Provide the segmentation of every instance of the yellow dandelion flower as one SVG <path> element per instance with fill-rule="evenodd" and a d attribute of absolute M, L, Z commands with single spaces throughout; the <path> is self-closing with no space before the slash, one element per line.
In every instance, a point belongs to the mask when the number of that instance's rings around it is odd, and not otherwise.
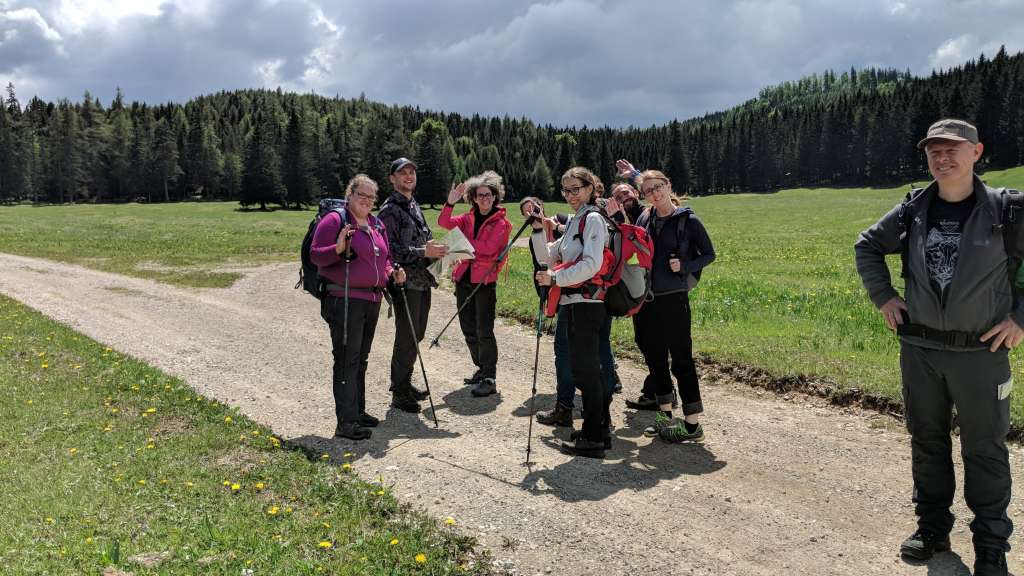
<path fill-rule="evenodd" d="M 41 365 L 42 370 L 43 369 L 47 369 L 49 366 L 49 365 L 44 363 L 44 364 Z"/>
<path fill-rule="evenodd" d="M 388 543 L 393 546 L 398 544 L 399 542 L 399 540 L 397 539 L 393 539 Z"/>
<path fill-rule="evenodd" d="M 265 488 L 265 484 L 263 482 L 259 482 L 255 484 L 256 491 L 257 490 L 262 490 Z"/>
<path fill-rule="evenodd" d="M 384 490 L 380 490 L 375 493 L 379 496 L 383 496 L 385 493 L 385 491 Z"/>
<path fill-rule="evenodd" d="M 342 455 L 346 458 L 350 458 L 354 455 L 350 452 L 346 452 Z"/>
<path fill-rule="evenodd" d="M 150 414 L 154 413 L 158 410 L 154 407 L 151 407 L 146 409 L 145 413 Z"/>
<path fill-rule="evenodd" d="M 351 469 L 351 465 L 349 463 L 345 463 L 341 466 L 344 471 L 348 471 Z"/>
<path fill-rule="evenodd" d="M 227 416 L 224 418 L 224 422 L 226 423 L 230 423 L 232 422 L 232 418 L 231 416 Z"/>
<path fill-rule="evenodd" d="M 271 516 L 277 515 L 280 509 L 276 506 L 272 506 L 267 510 L 267 514 Z"/>
<path fill-rule="evenodd" d="M 46 517 L 45 520 L 48 523 L 52 524 L 56 521 L 51 517 Z"/>
<path fill-rule="evenodd" d="M 445 524 L 449 526 L 453 526 L 456 524 L 456 520 L 453 517 L 449 516 L 445 518 Z"/>
<path fill-rule="evenodd" d="M 33 400 L 29 399 L 31 400 L 27 400 L 27 405 L 33 405 Z"/>
<path fill-rule="evenodd" d="M 240 490 L 241 489 L 241 485 L 238 483 L 233 483 L 231 486 L 231 490 L 234 492 L 236 492 Z"/>
<path fill-rule="evenodd" d="M 291 507 L 286 507 L 285 512 L 290 514 L 291 513 L 293 512 L 293 508 Z"/>
<path fill-rule="evenodd" d="M 189 481 L 186 481 L 185 484 L 186 487 L 192 487 L 194 486 L 193 482 Z"/>
<path fill-rule="evenodd" d="M 319 542 L 318 546 L 323 549 L 329 549 L 333 546 L 332 542 L 328 541 L 323 541 Z"/>
<path fill-rule="evenodd" d="M 92 537 L 88 537 L 85 539 L 85 543 L 87 544 L 91 544 L 93 542 L 93 538 Z"/>
<path fill-rule="evenodd" d="M 119 413 L 119 409 L 117 408 L 113 408 L 111 411 L 112 415 L 113 414 Z"/>
<path fill-rule="evenodd" d="M 416 563 L 422 564 L 426 562 L 427 558 L 425 554 L 421 553 L 420 553 L 415 556 L 415 559 Z"/>
<path fill-rule="evenodd" d="M 326 460 L 330 458 L 329 454 L 328 453 L 324 453 L 321 455 L 321 459 Z"/>
<path fill-rule="evenodd" d="M 146 485 L 146 483 L 147 483 L 145 479 L 141 479 L 136 482 L 140 485 Z"/>
<path fill-rule="evenodd" d="M 231 484 L 231 482 L 227 480 L 224 480 L 222 483 L 223 486 L 230 486 Z"/>
<path fill-rule="evenodd" d="M 76 454 L 78 450 L 76 449 L 78 448 L 70 448 L 69 450 L 69 454 L 72 455 Z"/>
<path fill-rule="evenodd" d="M 146 449 L 151 449 L 155 448 L 155 445 L 151 443 L 146 445 Z"/>

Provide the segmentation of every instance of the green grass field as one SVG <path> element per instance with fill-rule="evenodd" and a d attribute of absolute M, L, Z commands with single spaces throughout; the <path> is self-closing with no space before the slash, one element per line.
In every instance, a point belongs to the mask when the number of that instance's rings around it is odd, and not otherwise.
<path fill-rule="evenodd" d="M 885 330 L 878 314 L 865 295 L 855 271 L 852 246 L 858 234 L 902 198 L 907 186 L 889 189 L 801 189 L 761 195 L 745 194 L 691 199 L 690 203 L 708 227 L 719 256 L 693 295 L 695 347 L 716 360 L 754 365 L 780 377 L 801 374 L 827 378 L 842 387 L 898 399 L 897 339 Z M 217 266 L 294 260 L 312 211 L 239 212 L 234 204 L 145 205 L 0 208 L 0 251 L 58 259 L 137 276 L 151 277 L 185 286 L 219 286 L 229 284 L 235 275 L 216 271 Z M 500 314 L 525 319 L 533 318 L 536 310 L 528 251 L 520 249 L 513 252 L 507 280 L 503 274 L 498 293 Z M 617 321 L 613 331 L 614 346 L 622 352 L 635 352 L 630 321 Z M 986 174 L 990 185 L 1024 186 L 1024 167 Z M 1012 410 L 1015 425 L 1024 425 L 1024 399 L 1016 394 Z M 514 204 L 508 206 L 516 230 L 522 221 Z M 565 204 L 548 204 L 548 213 L 569 210 Z M 1014 354 L 1015 372 L 1020 373 L 1024 366 Z M 438 211 L 427 211 L 428 218 L 436 222 Z M 894 256 L 891 262 L 894 270 L 899 258 Z"/>
<path fill-rule="evenodd" d="M 225 406 L 199 396 L 185 384 L 83 336 L 6 297 L 0 296 L 0 437 L 0 484 L 3 488 L 5 517 L 0 527 L 0 562 L 3 574 L 98 574 L 109 565 L 137 574 L 221 574 L 235 576 L 250 568 L 256 574 L 338 574 L 363 575 L 487 573 L 487 563 L 475 563 L 469 540 L 450 527 L 456 520 L 436 522 L 397 502 L 390 492 L 390 479 L 360 480 L 344 454 L 308 456 L 285 448 L 269 429 L 254 423 Z M 137 554 L 173 553 L 153 568 L 143 568 L 129 560 Z"/>

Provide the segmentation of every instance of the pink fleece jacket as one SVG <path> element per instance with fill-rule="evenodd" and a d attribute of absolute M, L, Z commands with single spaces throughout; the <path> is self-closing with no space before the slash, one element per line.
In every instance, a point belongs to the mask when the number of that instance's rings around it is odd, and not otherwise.
<path fill-rule="evenodd" d="M 467 269 L 471 269 L 469 281 L 473 284 L 481 283 L 491 284 L 497 281 L 498 274 L 506 262 L 507 258 L 492 269 L 494 263 L 508 242 L 512 226 L 511 222 L 506 218 L 506 209 L 497 205 L 485 218 L 485 222 L 480 226 L 479 235 L 474 235 L 475 221 L 476 214 L 474 210 L 458 216 L 452 216 L 453 206 L 446 204 L 439 215 L 438 224 L 449 231 L 458 227 L 474 247 L 475 258 L 471 260 L 464 260 L 455 267 L 452 276 L 455 281 L 461 280 Z"/>
<path fill-rule="evenodd" d="M 336 242 L 342 226 L 340 216 L 335 212 L 331 212 L 324 217 L 316 227 L 310 251 L 310 259 L 318 266 L 319 274 L 338 286 L 344 286 L 346 270 L 349 274 L 349 296 L 378 303 L 382 298 L 380 291 L 372 289 L 385 289 L 393 269 L 386 232 L 383 224 L 371 214 L 368 227 L 358 227 L 352 237 L 351 248 L 353 258 L 346 267 L 344 258 L 336 253 Z M 343 290 L 330 291 L 331 296 L 344 297 Z M 355 224 L 355 219 L 348 214 L 349 223 Z"/>

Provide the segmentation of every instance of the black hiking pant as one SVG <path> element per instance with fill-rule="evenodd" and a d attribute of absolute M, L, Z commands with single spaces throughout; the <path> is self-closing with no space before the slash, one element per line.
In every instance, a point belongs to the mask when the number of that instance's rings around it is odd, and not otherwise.
<path fill-rule="evenodd" d="M 652 301 L 645 303 L 638 313 L 633 316 L 635 341 L 642 353 L 649 372 L 642 389 L 643 395 L 655 399 L 659 404 L 670 404 L 672 400 L 672 376 L 676 377 L 684 415 L 703 413 L 698 377 L 692 353 L 691 310 L 687 291 L 655 296 Z"/>
<path fill-rule="evenodd" d="M 951 431 L 952 407 L 956 407 L 960 428 L 961 449 L 965 472 L 964 483 L 965 501 L 975 516 L 970 526 L 975 547 L 991 547 L 1009 551 L 1007 542 L 1013 527 L 1007 513 L 1011 492 L 1011 479 L 1006 438 L 1010 426 L 1009 407 L 1012 382 L 1007 352 L 933 350 L 901 342 L 900 364 L 903 378 L 903 393 L 908 431 L 911 435 L 915 511 L 919 526 L 941 537 L 952 530 L 954 518 L 950 511 L 955 489 Z"/>
<path fill-rule="evenodd" d="M 412 375 L 417 358 L 417 343 L 423 340 L 428 319 L 431 303 L 431 290 L 413 290 L 406 288 L 404 299 L 398 290 L 394 299 L 395 337 L 391 362 L 391 391 L 397 394 L 408 390 L 411 385 Z M 406 305 L 411 315 L 414 333 L 410 326 L 409 317 L 406 313 Z"/>
<path fill-rule="evenodd" d="M 498 353 L 494 329 L 496 309 L 496 284 L 482 284 L 473 296 L 472 301 L 463 308 L 459 315 L 460 326 L 469 349 L 472 360 L 477 369 L 474 377 L 495 379 Z M 457 306 L 462 307 L 469 295 L 478 286 L 469 282 L 469 271 L 467 271 L 462 280 L 456 283 Z"/>
<path fill-rule="evenodd" d="M 599 359 L 600 329 L 606 318 L 604 302 L 588 303 L 565 304 L 568 308 L 568 320 L 569 354 L 572 377 L 575 388 L 580 390 L 583 407 L 582 412 L 583 417 L 582 436 L 596 442 L 602 442 L 610 423 L 610 405 L 612 397 L 612 391 L 606 387 L 602 379 L 601 366 Z"/>
<path fill-rule="evenodd" d="M 380 307 L 380 303 L 350 297 L 348 303 L 348 318 L 346 322 L 344 299 L 332 296 L 325 296 L 321 302 L 321 316 L 329 324 L 333 349 L 333 393 L 338 427 L 345 423 L 355 422 L 360 414 L 365 413 L 365 379 L 368 363 L 368 358 L 375 332 Z M 348 334 L 347 344 L 344 339 L 346 330 Z"/>

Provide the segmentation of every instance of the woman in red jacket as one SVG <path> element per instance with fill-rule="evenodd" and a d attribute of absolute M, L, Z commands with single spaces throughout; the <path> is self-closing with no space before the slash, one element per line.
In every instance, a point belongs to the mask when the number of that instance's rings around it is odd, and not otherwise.
<path fill-rule="evenodd" d="M 508 242 L 512 226 L 506 215 L 506 209 L 500 206 L 504 193 L 502 178 L 494 171 L 487 171 L 453 188 L 439 217 L 438 224 L 449 231 L 458 227 L 474 247 L 475 258 L 461 261 L 453 271 L 458 306 L 463 309 L 458 319 L 473 361 L 478 370 L 464 382 L 472 387 L 472 396 L 483 397 L 496 393 L 497 342 L 493 333 L 496 309 L 496 283 L 498 274 L 504 263 L 496 261 Z M 470 212 L 457 216 L 452 216 L 453 207 L 462 197 L 473 206 Z M 479 285 L 470 303 L 462 307 L 473 291 Z"/>

